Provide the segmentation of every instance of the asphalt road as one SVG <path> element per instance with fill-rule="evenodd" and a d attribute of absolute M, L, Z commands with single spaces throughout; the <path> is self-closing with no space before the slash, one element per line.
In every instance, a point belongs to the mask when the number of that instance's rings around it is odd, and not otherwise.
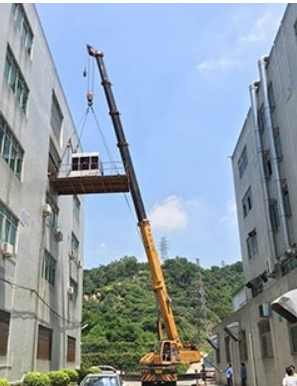
<path fill-rule="evenodd" d="M 207 380 L 206 384 L 204 381 L 200 380 L 199 380 L 197 385 L 195 380 L 191 381 L 179 381 L 177 384 L 177 386 L 190 386 L 194 385 L 203 386 L 217 386 L 217 385 L 214 381 L 208 380 Z M 127 382 L 128 386 L 141 386 L 141 382 L 129 382 L 131 381 Z"/>

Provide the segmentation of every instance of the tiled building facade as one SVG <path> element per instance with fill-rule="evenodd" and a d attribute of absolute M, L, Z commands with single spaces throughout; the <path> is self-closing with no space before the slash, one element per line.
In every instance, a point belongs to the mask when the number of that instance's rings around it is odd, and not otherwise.
<path fill-rule="evenodd" d="M 49 182 L 49 172 L 60 164 L 70 136 L 77 143 L 77 136 L 68 106 L 34 4 L 0 4 L 0 185 L 0 377 L 5 377 L 12 381 L 20 379 L 24 373 L 35 370 L 41 371 L 78 366 L 80 361 L 80 347 L 82 292 L 82 265 L 84 202 L 82 196 L 58 196 Z"/>
<path fill-rule="evenodd" d="M 236 308 L 234 314 L 214 328 L 214 334 L 209 340 L 215 349 L 217 366 L 223 370 L 230 360 L 234 367 L 236 384 L 240 383 L 240 362 L 245 362 L 247 369 L 249 386 L 281 384 L 286 365 L 294 364 L 297 368 L 297 200 L 296 196 L 297 182 L 297 27 L 297 4 L 288 4 L 272 48 L 270 54 L 259 59 L 259 78 L 252 82 L 249 89 L 251 105 L 233 153 L 232 160 L 238 219 L 241 248 L 245 280 L 245 287 L 235 300 Z M 217 372 L 217 378 L 224 381 L 224 374 Z"/>

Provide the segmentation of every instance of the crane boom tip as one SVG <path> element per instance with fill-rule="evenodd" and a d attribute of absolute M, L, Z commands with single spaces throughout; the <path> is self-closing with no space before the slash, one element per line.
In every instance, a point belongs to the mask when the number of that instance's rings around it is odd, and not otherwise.
<path fill-rule="evenodd" d="M 103 55 L 103 52 L 97 50 L 92 47 L 91 45 L 87 44 L 87 48 L 89 55 L 95 57 L 95 56 L 99 56 L 103 57 L 104 53 Z"/>

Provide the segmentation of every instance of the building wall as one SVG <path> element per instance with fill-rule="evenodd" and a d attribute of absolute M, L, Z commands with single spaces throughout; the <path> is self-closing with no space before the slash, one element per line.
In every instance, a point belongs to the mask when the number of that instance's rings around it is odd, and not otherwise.
<path fill-rule="evenodd" d="M 296 32 L 297 4 L 288 4 L 272 48 L 269 54 L 259 59 L 259 78 L 251 81 L 250 91 L 251 103 L 232 156 L 233 171 L 241 248 L 245 281 L 244 292 L 234 301 L 235 313 L 215 327 L 213 333 L 219 340 L 219 347 L 216 351 L 217 366 L 224 371 L 228 361 L 232 362 L 235 373 L 235 385 L 240 383 L 240 362 L 245 362 L 248 375 L 248 385 L 256 386 L 281 383 L 287 366 L 294 364 L 297 368 L 297 319 L 290 321 L 272 303 L 281 296 L 288 296 L 288 291 L 296 289 L 297 269 L 297 202 L 295 195 L 297 184 L 296 152 L 297 130 L 297 37 Z M 230 333 L 230 326 L 235 322 L 239 322 L 238 339 L 234 339 Z M 250 237 L 256 237 L 257 243 L 249 250 L 247 244 Z M 216 372 L 217 379 L 224 382 L 225 378 L 224 373 Z M 245 297 L 246 301 L 240 306 L 239 301 Z M 276 210 L 274 217 L 272 212 L 273 203 Z M 287 210 L 288 196 L 291 210 Z M 244 148 L 247 159 L 243 162 Z M 297 312 L 297 303 L 292 312 Z"/>
<path fill-rule="evenodd" d="M 248 386 L 252 385 L 281 384 L 285 371 L 285 367 L 291 364 L 296 364 L 296 353 L 291 353 L 291 343 L 290 328 L 297 326 L 291 324 L 285 319 L 276 313 L 272 311 L 268 317 L 261 317 L 259 307 L 264 304 L 269 304 L 281 294 L 286 292 L 293 288 L 296 288 L 296 272 L 292 271 L 277 281 L 272 281 L 267 289 L 244 305 L 228 318 L 216 326 L 213 333 L 218 334 L 219 340 L 219 350 L 220 362 L 216 361 L 216 366 L 223 370 L 227 367 L 228 358 L 231 361 L 234 369 L 234 376 L 235 384 L 240 384 L 240 362 L 245 362 L 248 376 Z M 273 352 L 273 357 L 263 358 L 262 345 L 261 347 L 259 332 L 259 323 L 264 320 L 269 321 L 272 336 Z M 227 346 L 224 338 L 229 337 L 224 328 L 235 321 L 239 321 L 241 334 L 243 331 L 246 338 L 238 342 L 231 338 L 229 340 L 230 358 L 227 357 L 226 352 Z M 240 354 L 240 346 L 244 340 L 246 344 L 247 358 Z M 224 382 L 225 378 L 224 374 L 217 371 L 215 376 L 219 381 Z"/>
<path fill-rule="evenodd" d="M 0 249 L 0 309 L 10 314 L 9 331 L 6 355 L 0 355 L 0 377 L 7 377 L 10 381 L 20 379 L 24 373 L 34 370 L 40 371 L 56 369 L 68 366 L 78 366 L 80 359 L 80 329 L 82 300 L 82 284 L 83 222 L 84 206 L 83 197 L 79 196 L 80 211 L 78 220 L 74 214 L 74 196 L 58 196 L 50 186 L 48 175 L 49 171 L 49 152 L 62 162 L 68 139 L 72 137 L 75 145 L 77 136 L 70 112 L 34 4 L 23 4 L 26 19 L 33 33 L 33 45 L 30 53 L 25 49 L 20 30 L 14 18 L 12 4 L 0 4 L 0 112 L 24 151 L 22 175 L 19 179 L 9 166 L 0 150 L 0 202 L 17 220 L 17 235 L 13 257 L 5 257 Z M 5 66 L 8 44 L 29 89 L 27 108 L 22 109 L 5 75 Z M 40 325 L 52 331 L 52 343 L 50 359 L 41 359 L 38 353 L 40 342 L 38 331 Z M 51 114 L 53 91 L 63 116 L 60 135 L 55 135 L 51 122 Z M 55 203 L 59 221 L 53 225 L 53 215 L 44 216 L 43 211 L 44 204 L 49 201 Z M 55 262 L 55 284 L 50 284 L 49 273 L 46 269 L 45 258 L 47 252 Z M 75 359 L 67 364 L 67 337 L 75 338 Z M 79 242 L 78 255 L 73 259 L 69 257 L 73 233 Z M 70 281 L 78 285 L 73 295 L 67 294 Z M 4 230 L 0 228 L 0 240 L 2 248 L 5 240 Z M 56 237 L 57 227 L 63 235 L 63 241 L 58 241 Z"/>

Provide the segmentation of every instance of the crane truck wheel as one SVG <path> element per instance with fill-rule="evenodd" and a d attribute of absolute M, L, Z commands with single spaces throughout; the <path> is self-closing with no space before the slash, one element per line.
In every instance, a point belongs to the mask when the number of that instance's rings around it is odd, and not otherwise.
<path fill-rule="evenodd" d="M 177 386 L 177 382 L 175 381 L 171 382 L 166 382 L 161 384 L 160 386 L 162 385 L 163 386 Z"/>
<path fill-rule="evenodd" d="M 141 386 L 153 386 L 153 382 L 143 382 L 142 381 Z"/>

